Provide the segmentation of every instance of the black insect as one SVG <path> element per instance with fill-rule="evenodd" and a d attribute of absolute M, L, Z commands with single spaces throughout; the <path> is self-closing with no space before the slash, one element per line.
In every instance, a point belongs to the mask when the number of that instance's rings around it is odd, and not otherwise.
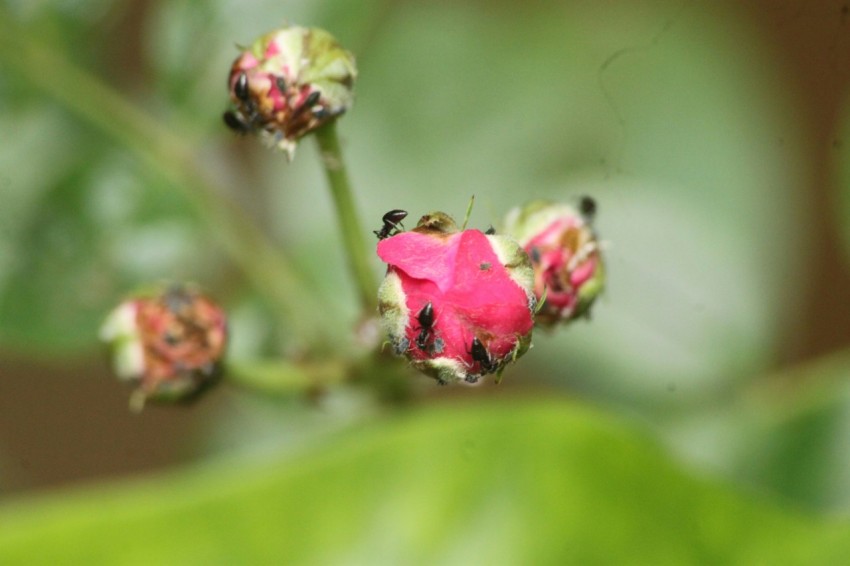
<path fill-rule="evenodd" d="M 234 90 L 234 94 L 238 100 L 244 103 L 250 103 L 250 98 L 248 78 L 246 72 L 241 72 L 237 78 L 233 88 Z"/>
<path fill-rule="evenodd" d="M 332 110 L 321 105 L 313 106 L 312 113 L 313 117 L 318 120 L 331 119 L 339 116 L 345 113 L 345 107 L 340 107 Z"/>
<path fill-rule="evenodd" d="M 241 114 L 231 110 L 224 112 L 223 117 L 224 122 L 228 128 L 237 133 L 243 134 L 248 133 L 253 130 L 252 124 L 244 118 Z"/>
<path fill-rule="evenodd" d="M 388 211 L 382 218 L 383 224 L 382 229 L 372 232 L 377 236 L 379 240 L 381 240 L 396 234 L 400 231 L 401 222 L 408 214 L 406 211 L 398 209 Z"/>
<path fill-rule="evenodd" d="M 491 225 L 484 233 L 487 235 L 495 235 L 496 233 L 496 229 Z"/>
<path fill-rule="evenodd" d="M 278 89 L 282 96 L 287 90 L 287 85 L 285 79 L 281 76 L 277 76 L 275 79 L 276 85 Z"/>
<path fill-rule="evenodd" d="M 596 213 L 597 209 L 597 205 L 595 199 L 589 196 L 582 196 L 579 203 L 579 209 L 582 215 L 588 222 L 592 221 Z"/>
<path fill-rule="evenodd" d="M 433 336 L 434 312 L 433 307 L 431 302 L 428 302 L 420 311 L 417 316 L 420 327 L 420 332 L 416 340 L 417 347 L 424 352 L 429 353 L 428 343 Z"/>
<path fill-rule="evenodd" d="M 300 115 L 307 110 L 311 110 L 314 105 L 320 100 L 321 94 L 319 91 L 314 91 L 307 97 L 301 105 L 294 109 L 289 118 L 291 120 Z M 315 111 L 313 114 L 315 115 Z"/>
<path fill-rule="evenodd" d="M 233 93 L 238 102 L 238 110 L 227 110 L 223 115 L 223 120 L 227 127 L 237 133 L 243 134 L 248 133 L 262 126 L 264 121 L 257 111 L 256 105 L 250 95 L 248 77 L 245 72 L 241 72 L 237 78 L 233 86 Z"/>
<path fill-rule="evenodd" d="M 469 352 L 471 354 L 473 361 L 478 362 L 480 365 L 482 373 L 491 373 L 496 370 L 496 365 L 487 349 L 477 337 L 473 337 L 471 348 Z"/>
<path fill-rule="evenodd" d="M 307 98 L 304 102 L 303 105 L 309 108 L 316 104 L 319 100 L 322 94 L 318 91 L 313 91 Z"/>

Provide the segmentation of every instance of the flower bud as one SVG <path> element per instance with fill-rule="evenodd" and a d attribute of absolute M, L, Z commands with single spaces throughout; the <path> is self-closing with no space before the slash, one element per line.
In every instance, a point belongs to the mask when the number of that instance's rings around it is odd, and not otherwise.
<path fill-rule="evenodd" d="M 171 401 L 189 399 L 217 380 L 227 338 L 225 314 L 219 306 L 193 288 L 180 285 L 173 285 L 163 290 L 124 301 L 108 316 L 100 330 L 100 338 L 109 344 L 112 350 L 114 371 L 120 379 L 139 385 L 130 403 L 133 408 L 140 409 L 147 399 Z"/>
<path fill-rule="evenodd" d="M 227 83 L 233 108 L 224 114 L 225 123 L 232 129 L 241 133 L 256 132 L 271 146 L 277 146 L 292 158 L 298 139 L 343 114 L 353 103 L 353 84 L 357 74 L 353 55 L 342 48 L 330 34 L 322 29 L 291 26 L 268 33 L 258 39 L 234 61 Z"/>
<path fill-rule="evenodd" d="M 534 271 L 534 293 L 538 300 L 545 300 L 536 316 L 536 322 L 543 326 L 552 326 L 560 322 L 566 322 L 581 316 L 589 316 L 591 306 L 604 287 L 605 276 L 599 243 L 591 224 L 597 206 L 591 197 L 582 197 L 578 208 L 569 205 L 535 201 L 510 211 L 506 220 L 506 232 L 514 236 L 529 255 Z"/>
<path fill-rule="evenodd" d="M 533 273 L 526 255 L 513 239 L 505 236 L 486 235 L 478 230 L 459 231 L 454 221 L 447 214 L 436 212 L 422 217 L 415 229 L 382 239 L 378 244 L 377 253 L 388 266 L 387 274 L 379 290 L 379 308 L 384 328 L 396 353 L 405 355 L 416 368 L 444 384 L 458 382 L 477 383 L 482 375 L 495 373 L 500 375 L 505 366 L 526 352 L 530 346 L 533 323 L 534 297 L 532 293 Z"/>

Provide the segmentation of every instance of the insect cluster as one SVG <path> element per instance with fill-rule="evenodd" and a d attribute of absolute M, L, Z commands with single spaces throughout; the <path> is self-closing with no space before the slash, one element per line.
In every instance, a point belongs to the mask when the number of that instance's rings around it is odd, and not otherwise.
<path fill-rule="evenodd" d="M 413 366 L 436 379 L 441 384 L 462 382 L 472 384 L 489 374 L 500 374 L 506 365 L 522 355 L 529 347 L 533 325 L 531 288 L 533 279 L 528 258 L 512 238 L 473 230 L 460 230 L 450 216 L 438 211 L 424 215 L 412 231 L 402 231 L 401 220 L 408 215 L 405 211 L 394 209 L 383 215 L 381 227 L 373 233 L 379 238 L 378 255 L 390 266 L 379 293 L 379 308 L 384 326 L 394 351 L 408 358 Z"/>
<path fill-rule="evenodd" d="M 339 46 L 335 39 L 322 29 L 291 26 L 264 35 L 238 56 L 232 65 L 227 83 L 232 107 L 223 113 L 223 121 L 233 132 L 257 134 L 269 144 L 285 151 L 292 157 L 298 140 L 306 134 L 323 126 L 343 114 L 353 103 L 353 84 L 357 73 L 353 56 Z"/>

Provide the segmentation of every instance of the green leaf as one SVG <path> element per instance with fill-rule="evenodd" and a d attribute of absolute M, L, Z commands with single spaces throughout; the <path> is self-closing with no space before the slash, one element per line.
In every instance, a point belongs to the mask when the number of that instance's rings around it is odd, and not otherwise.
<path fill-rule="evenodd" d="M 748 401 L 737 405 L 738 421 L 735 426 L 741 431 L 736 442 L 744 441 L 734 472 L 737 477 L 771 491 L 798 505 L 823 512 L 841 513 L 850 508 L 850 479 L 846 472 L 850 463 L 850 379 L 850 351 L 844 350 L 806 363 L 755 382 L 745 397 Z"/>
<path fill-rule="evenodd" d="M 36 557 L 47 563 L 392 563 L 396 564 L 543 563 L 836 563 L 850 552 L 850 525 L 803 516 L 705 479 L 694 478 L 671 461 L 655 444 L 605 415 L 569 404 L 551 402 L 451 404 L 378 419 L 369 426 L 350 431 L 308 454 L 258 465 L 235 461 L 107 489 L 94 488 L 39 501 L 21 501 L 0 510 L 0 563 L 25 563 Z"/>

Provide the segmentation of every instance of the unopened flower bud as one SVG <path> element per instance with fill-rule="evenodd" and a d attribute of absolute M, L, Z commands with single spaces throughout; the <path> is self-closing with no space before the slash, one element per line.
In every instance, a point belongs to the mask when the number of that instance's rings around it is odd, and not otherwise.
<path fill-rule="evenodd" d="M 353 55 L 342 48 L 330 34 L 322 29 L 291 26 L 268 33 L 258 39 L 234 61 L 227 81 L 233 108 L 224 113 L 225 124 L 239 133 L 257 132 L 270 145 L 285 151 L 291 160 L 299 138 L 343 114 L 353 103 L 353 84 L 357 73 Z"/>
<path fill-rule="evenodd" d="M 477 230 L 459 231 L 454 221 L 446 214 L 437 212 L 424 216 L 413 231 L 399 233 L 378 242 L 377 253 L 388 266 L 387 274 L 379 290 L 379 308 L 384 328 L 396 353 L 405 355 L 416 368 L 443 383 L 459 382 L 476 383 L 484 374 L 500 374 L 506 365 L 525 353 L 530 346 L 533 323 L 534 296 L 532 292 L 533 274 L 527 256 L 511 237 L 487 235 Z"/>
<path fill-rule="evenodd" d="M 138 386 L 131 401 L 132 408 L 140 409 L 147 399 L 171 401 L 189 399 L 217 380 L 227 340 L 226 317 L 221 308 L 194 288 L 180 285 L 174 285 L 150 294 L 129 299 L 120 304 L 107 318 L 101 328 L 100 337 L 112 348 L 114 371 L 120 379 L 132 382 Z"/>
<path fill-rule="evenodd" d="M 543 326 L 552 326 L 560 322 L 567 322 L 581 316 L 589 316 L 591 306 L 604 288 L 605 277 L 599 242 L 591 225 L 596 211 L 595 201 L 589 197 L 582 197 L 578 207 L 541 201 L 535 201 L 509 212 L 506 221 L 506 232 L 514 236 L 529 255 L 534 271 L 534 292 L 538 300 L 545 300 L 536 316 L 536 322 Z"/>

